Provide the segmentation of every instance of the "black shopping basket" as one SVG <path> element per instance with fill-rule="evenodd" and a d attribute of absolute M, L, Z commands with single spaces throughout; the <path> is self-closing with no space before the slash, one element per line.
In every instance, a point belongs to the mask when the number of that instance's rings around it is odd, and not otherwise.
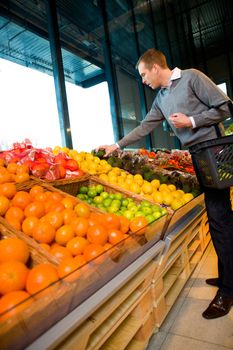
<path fill-rule="evenodd" d="M 227 188 L 228 187 L 233 186 L 233 135 L 230 135 L 206 141 L 200 143 L 189 148 L 192 155 L 193 163 L 196 174 L 199 181 L 202 186 L 219 189 Z M 232 117 L 233 115 L 233 108 L 231 103 L 228 104 Z"/>

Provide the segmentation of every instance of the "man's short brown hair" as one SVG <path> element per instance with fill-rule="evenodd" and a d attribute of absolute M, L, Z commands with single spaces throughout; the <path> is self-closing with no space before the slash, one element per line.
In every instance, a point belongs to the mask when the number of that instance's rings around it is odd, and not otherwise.
<path fill-rule="evenodd" d="M 144 62 L 147 68 L 150 69 L 152 68 L 153 64 L 157 64 L 162 68 L 168 68 L 167 63 L 165 55 L 160 51 L 157 50 L 153 48 L 152 49 L 148 49 L 144 54 L 142 54 L 138 61 L 136 65 L 136 68 L 137 70 L 140 62 Z"/>

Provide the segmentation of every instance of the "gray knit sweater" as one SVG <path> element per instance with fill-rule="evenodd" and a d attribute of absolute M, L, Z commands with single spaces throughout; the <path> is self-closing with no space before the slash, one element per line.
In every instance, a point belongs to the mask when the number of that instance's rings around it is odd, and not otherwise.
<path fill-rule="evenodd" d="M 181 70 L 181 77 L 172 81 L 171 87 L 167 89 L 160 89 L 154 101 L 150 110 L 141 124 L 124 137 L 117 142 L 121 148 L 125 147 L 137 141 L 151 132 L 165 119 L 167 120 L 176 135 L 184 146 L 190 146 L 206 140 L 212 139 L 217 137 L 215 126 L 214 126 L 230 116 L 226 102 L 230 100 L 205 74 L 195 69 Z M 169 118 L 170 115 L 178 112 L 183 113 L 194 118 L 196 128 L 176 128 L 170 123 Z"/>

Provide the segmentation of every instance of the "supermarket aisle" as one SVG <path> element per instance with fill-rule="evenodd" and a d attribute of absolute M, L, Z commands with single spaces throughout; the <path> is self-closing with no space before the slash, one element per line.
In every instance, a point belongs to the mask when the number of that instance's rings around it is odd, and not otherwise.
<path fill-rule="evenodd" d="M 200 315 L 202 313 L 216 294 L 217 288 L 209 286 L 205 283 L 205 278 L 216 277 L 217 261 L 215 252 L 211 242 L 208 247 L 199 264 L 188 282 L 165 320 L 158 333 L 154 334 L 149 343 L 147 350 L 183 350 L 187 349 L 192 350 L 222 350 L 233 349 L 233 307 L 228 315 L 219 319 L 211 320 L 206 320 Z"/>

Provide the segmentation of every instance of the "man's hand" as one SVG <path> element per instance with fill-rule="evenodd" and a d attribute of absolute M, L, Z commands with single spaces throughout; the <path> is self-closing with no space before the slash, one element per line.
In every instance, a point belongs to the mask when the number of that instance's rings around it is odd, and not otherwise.
<path fill-rule="evenodd" d="M 170 115 L 169 119 L 176 128 L 188 128 L 192 127 L 192 124 L 190 118 L 186 115 L 182 113 L 175 113 L 171 115 Z"/>
<path fill-rule="evenodd" d="M 105 150 L 105 154 L 104 157 L 106 157 L 113 152 L 118 149 L 119 149 L 119 146 L 115 144 L 111 145 L 103 145 L 96 148 L 96 152 L 98 152 L 99 149 L 103 149 Z"/>

